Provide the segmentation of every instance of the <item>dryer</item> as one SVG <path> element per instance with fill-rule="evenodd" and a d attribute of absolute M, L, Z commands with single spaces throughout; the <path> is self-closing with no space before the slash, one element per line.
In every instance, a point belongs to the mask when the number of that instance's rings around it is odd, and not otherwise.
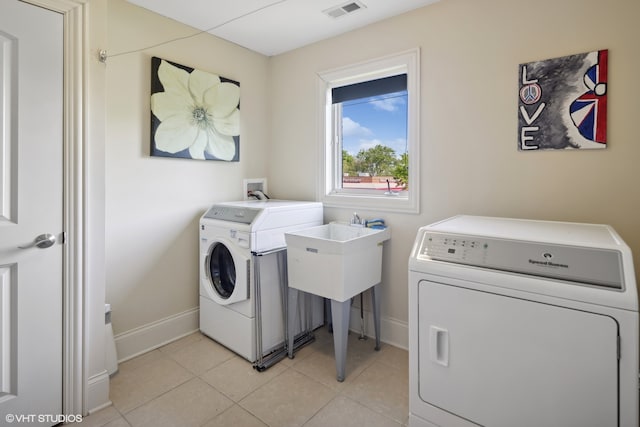
<path fill-rule="evenodd" d="M 323 205 L 318 202 L 290 201 L 270 199 L 220 203 L 214 205 L 201 217 L 199 225 L 200 243 L 200 331 L 250 361 L 254 362 L 284 343 L 284 306 L 286 287 L 286 260 L 284 233 L 322 224 L 323 220 Z M 300 307 L 297 331 L 323 325 L 323 300 L 313 299 L 306 311 L 311 310 L 312 325 L 305 325 L 305 306 Z"/>
<path fill-rule="evenodd" d="M 631 250 L 610 226 L 469 216 L 458 216 L 422 228 L 418 231 L 409 262 L 410 427 L 458 426 L 521 427 L 558 426 L 567 427 L 638 426 L 638 300 Z"/>

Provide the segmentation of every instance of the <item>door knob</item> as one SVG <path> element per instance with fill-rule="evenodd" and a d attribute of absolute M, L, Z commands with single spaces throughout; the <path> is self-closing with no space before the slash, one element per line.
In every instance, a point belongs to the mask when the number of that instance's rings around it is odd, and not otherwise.
<path fill-rule="evenodd" d="M 36 237 L 33 242 L 27 245 L 23 246 L 19 246 L 20 249 L 26 249 L 31 248 L 35 246 L 42 249 L 48 248 L 54 245 L 56 241 L 56 236 L 52 234 L 46 233 L 47 234 L 42 234 Z"/>

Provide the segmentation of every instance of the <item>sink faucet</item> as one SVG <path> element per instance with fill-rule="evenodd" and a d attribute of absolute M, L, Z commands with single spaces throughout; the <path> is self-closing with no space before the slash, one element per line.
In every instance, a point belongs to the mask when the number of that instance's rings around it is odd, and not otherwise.
<path fill-rule="evenodd" d="M 355 211 L 352 217 L 350 223 L 351 225 L 362 226 L 363 224 L 363 222 L 359 216 Z"/>

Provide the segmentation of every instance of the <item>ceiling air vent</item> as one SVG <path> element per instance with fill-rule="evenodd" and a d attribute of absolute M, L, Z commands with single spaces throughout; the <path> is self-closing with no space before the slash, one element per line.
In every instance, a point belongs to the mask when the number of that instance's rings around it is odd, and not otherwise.
<path fill-rule="evenodd" d="M 367 7 L 359 1 L 352 1 L 342 5 L 333 7 L 323 11 L 327 15 L 333 18 L 337 18 L 364 8 Z"/>

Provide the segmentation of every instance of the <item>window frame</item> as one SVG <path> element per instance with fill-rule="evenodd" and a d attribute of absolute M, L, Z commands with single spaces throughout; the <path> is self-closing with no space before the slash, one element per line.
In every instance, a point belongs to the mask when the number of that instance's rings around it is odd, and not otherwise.
<path fill-rule="evenodd" d="M 420 95 L 419 48 L 318 73 L 319 132 L 319 170 L 317 188 L 318 198 L 325 206 L 413 213 L 419 213 L 419 185 L 420 181 L 419 166 L 420 155 L 419 130 L 419 101 Z M 336 118 L 336 113 L 340 108 L 334 108 L 332 104 L 331 92 L 333 88 L 405 73 L 407 74 L 407 144 L 409 156 L 409 189 L 400 195 L 385 195 L 378 191 L 342 188 L 342 149 L 341 134 L 334 129 L 334 124 L 340 122 L 341 116 Z"/>

